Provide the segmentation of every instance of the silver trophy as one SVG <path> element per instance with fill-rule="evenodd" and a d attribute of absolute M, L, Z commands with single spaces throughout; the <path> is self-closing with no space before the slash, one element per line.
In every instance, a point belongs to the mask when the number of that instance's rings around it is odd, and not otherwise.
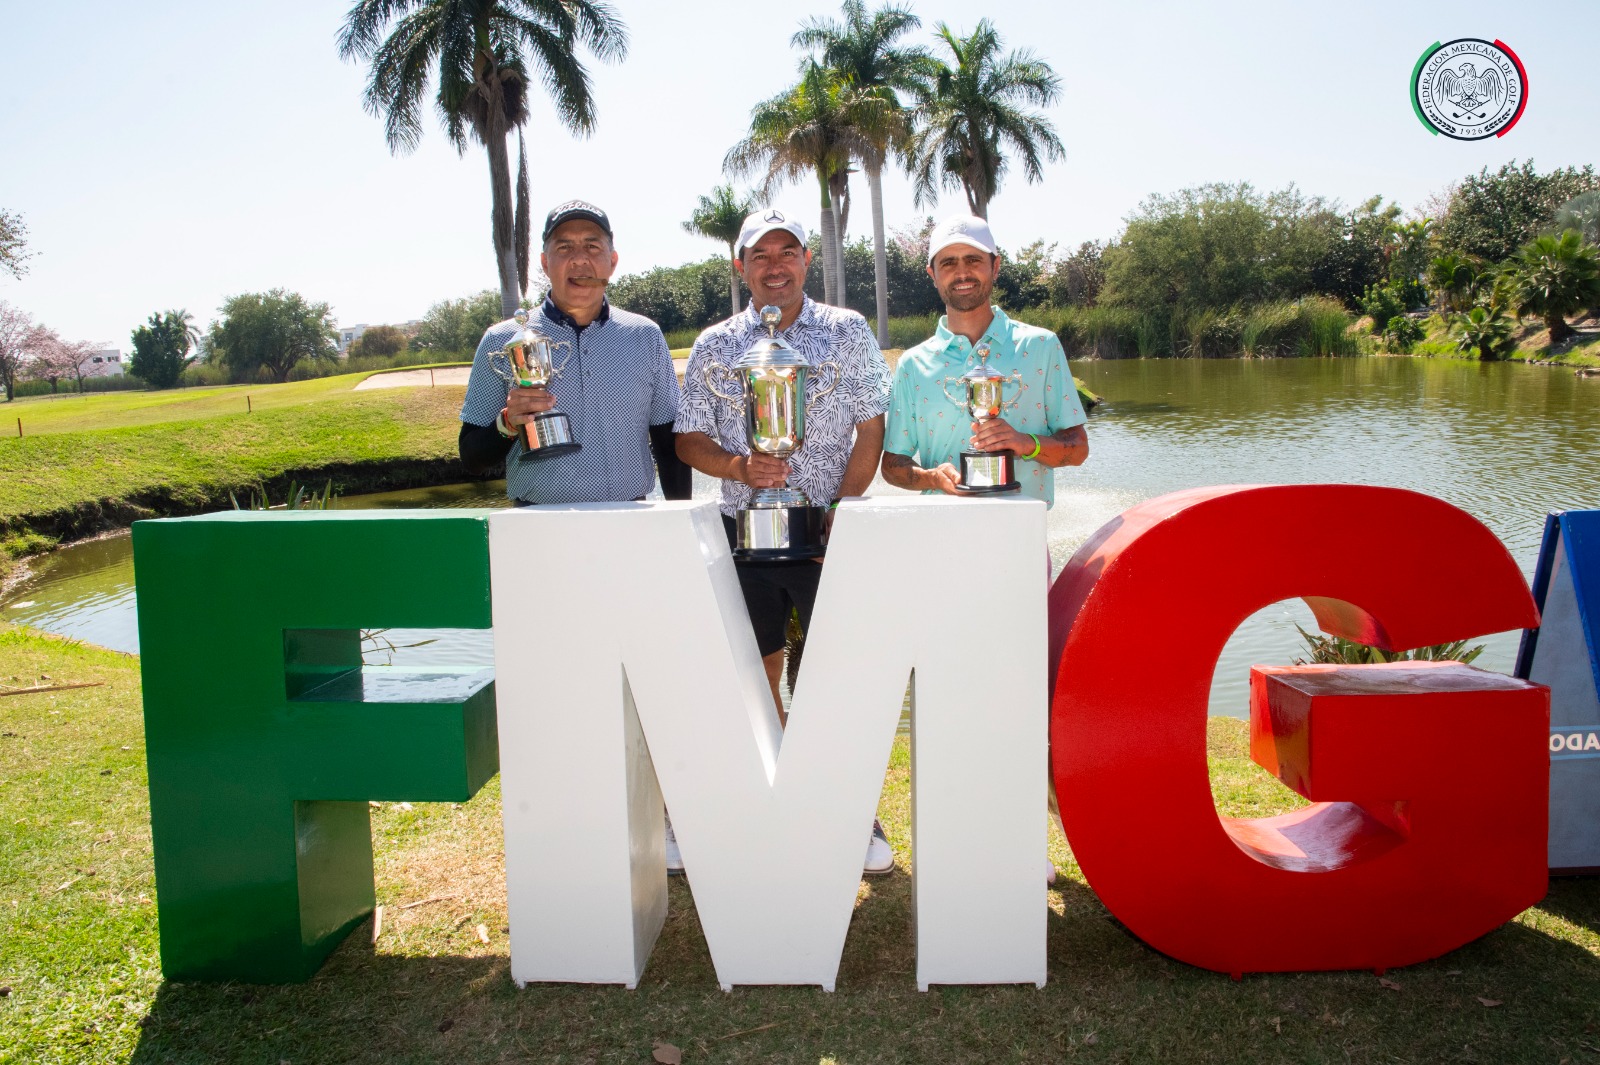
<path fill-rule="evenodd" d="M 713 394 L 744 409 L 748 443 L 751 451 L 787 460 L 803 446 L 808 404 L 824 397 L 839 385 L 839 364 L 829 361 L 813 367 L 775 332 L 782 314 L 775 306 L 765 306 L 759 316 L 769 335 L 757 339 L 731 367 L 711 363 L 704 368 L 704 383 Z M 737 512 L 735 558 L 762 561 L 815 558 L 825 553 L 824 534 L 827 506 L 813 503 L 800 488 L 785 487 L 756 489 L 749 503 Z M 807 398 L 806 391 L 809 375 L 831 369 L 832 381 Z M 731 394 L 718 388 L 717 378 L 736 378 L 740 390 Z"/>
<path fill-rule="evenodd" d="M 1020 372 L 1006 376 L 986 365 L 991 348 L 981 343 L 976 349 L 979 364 L 958 378 L 944 378 L 942 385 L 948 399 L 966 411 L 972 419 L 980 423 L 1000 416 L 1005 410 L 1015 407 L 1020 400 L 1021 390 L 1008 402 L 1003 400 L 1004 386 L 1008 383 L 1022 384 Z M 960 479 L 956 490 L 965 494 L 999 494 L 1021 490 L 1015 475 L 1016 454 L 1010 450 L 986 451 L 970 448 L 960 452 Z M 950 393 L 951 382 L 959 383 L 962 398 Z"/>
<path fill-rule="evenodd" d="M 490 368 L 512 386 L 525 388 L 548 387 L 562 372 L 571 354 L 571 342 L 565 341 L 555 342 L 545 335 L 527 326 L 528 312 L 520 308 L 514 316 L 519 328 L 503 347 L 487 356 Z M 535 414 L 521 428 L 518 435 L 524 446 L 520 462 L 536 461 L 578 451 L 582 447 L 573 437 L 570 420 L 563 412 L 551 410 Z M 570 350 L 558 367 L 553 362 L 554 350 L 563 347 Z"/>

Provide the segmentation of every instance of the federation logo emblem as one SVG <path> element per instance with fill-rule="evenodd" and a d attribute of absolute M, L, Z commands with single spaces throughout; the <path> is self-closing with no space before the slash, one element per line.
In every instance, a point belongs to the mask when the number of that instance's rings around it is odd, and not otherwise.
<path fill-rule="evenodd" d="M 1464 37 L 1447 43 L 1435 42 L 1423 51 L 1412 72 L 1411 97 L 1416 115 L 1430 132 L 1461 140 L 1476 140 L 1504 136 L 1522 116 L 1527 101 L 1528 79 L 1519 57 L 1503 42 Z"/>

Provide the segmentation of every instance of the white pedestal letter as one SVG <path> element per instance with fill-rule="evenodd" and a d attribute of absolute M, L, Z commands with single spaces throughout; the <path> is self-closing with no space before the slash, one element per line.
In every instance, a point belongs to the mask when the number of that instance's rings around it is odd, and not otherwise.
<path fill-rule="evenodd" d="M 1042 877 L 1047 759 L 1045 508 L 1031 500 L 915 498 L 849 501 L 838 512 L 787 731 L 779 729 L 720 519 L 707 503 L 597 504 L 522 509 L 490 518 L 491 573 L 513 980 L 637 983 L 666 912 L 661 797 L 665 794 L 720 984 L 834 984 L 907 679 L 915 671 L 913 738 L 913 851 L 918 987 L 939 983 L 1045 982 L 1046 895 Z"/>

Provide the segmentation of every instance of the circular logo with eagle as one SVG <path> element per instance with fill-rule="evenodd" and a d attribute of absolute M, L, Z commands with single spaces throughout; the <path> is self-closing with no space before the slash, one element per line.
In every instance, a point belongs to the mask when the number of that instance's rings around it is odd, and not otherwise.
<path fill-rule="evenodd" d="M 1527 101 L 1528 79 L 1519 57 L 1503 42 L 1464 37 L 1447 43 L 1436 42 L 1425 49 L 1412 71 L 1411 96 L 1416 115 L 1430 132 L 1461 140 L 1477 140 L 1506 134 L 1521 117 Z"/>

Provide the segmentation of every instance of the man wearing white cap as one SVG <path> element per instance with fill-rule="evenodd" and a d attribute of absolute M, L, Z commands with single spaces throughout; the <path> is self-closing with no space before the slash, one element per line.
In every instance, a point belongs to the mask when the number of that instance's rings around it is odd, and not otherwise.
<path fill-rule="evenodd" d="M 1084 411 L 1060 341 L 1053 333 L 1011 319 L 989 300 L 1001 263 L 988 221 L 974 216 L 956 216 L 943 221 L 930 234 L 928 272 L 947 309 L 933 337 L 904 352 L 896 369 L 882 461 L 883 479 L 898 487 L 958 494 L 957 456 L 966 449 L 1015 452 L 1021 493 L 1054 504 L 1054 468 L 1083 463 L 1089 452 Z M 1020 400 L 1004 416 L 973 423 L 944 395 L 943 378 L 958 377 L 975 365 L 978 346 L 989 348 L 988 366 L 1005 375 L 1021 373 Z"/>
<path fill-rule="evenodd" d="M 747 217 L 735 247 L 736 267 L 752 293 L 746 310 L 704 330 L 695 342 L 684 376 L 683 396 L 676 424 L 678 456 L 692 467 L 722 480 L 720 508 L 732 543 L 735 515 L 757 489 L 787 484 L 799 488 L 815 503 L 834 504 L 842 497 L 864 495 L 873 478 L 881 452 L 890 381 L 888 367 L 865 319 L 857 312 L 812 302 L 803 289 L 810 258 L 803 226 L 783 211 L 767 208 Z M 765 331 L 758 312 L 767 305 L 779 308 L 778 335 L 814 367 L 828 360 L 839 365 L 839 385 L 806 410 L 804 446 L 787 461 L 749 451 L 743 408 L 712 393 L 704 379 L 707 366 L 731 367 Z M 735 561 L 780 720 L 785 716 L 777 689 L 784 662 L 785 629 L 792 609 L 798 614 L 802 628 L 809 626 L 822 566 L 810 560 L 772 562 Z M 878 874 L 892 870 L 892 851 L 876 826 L 865 869 Z"/>

